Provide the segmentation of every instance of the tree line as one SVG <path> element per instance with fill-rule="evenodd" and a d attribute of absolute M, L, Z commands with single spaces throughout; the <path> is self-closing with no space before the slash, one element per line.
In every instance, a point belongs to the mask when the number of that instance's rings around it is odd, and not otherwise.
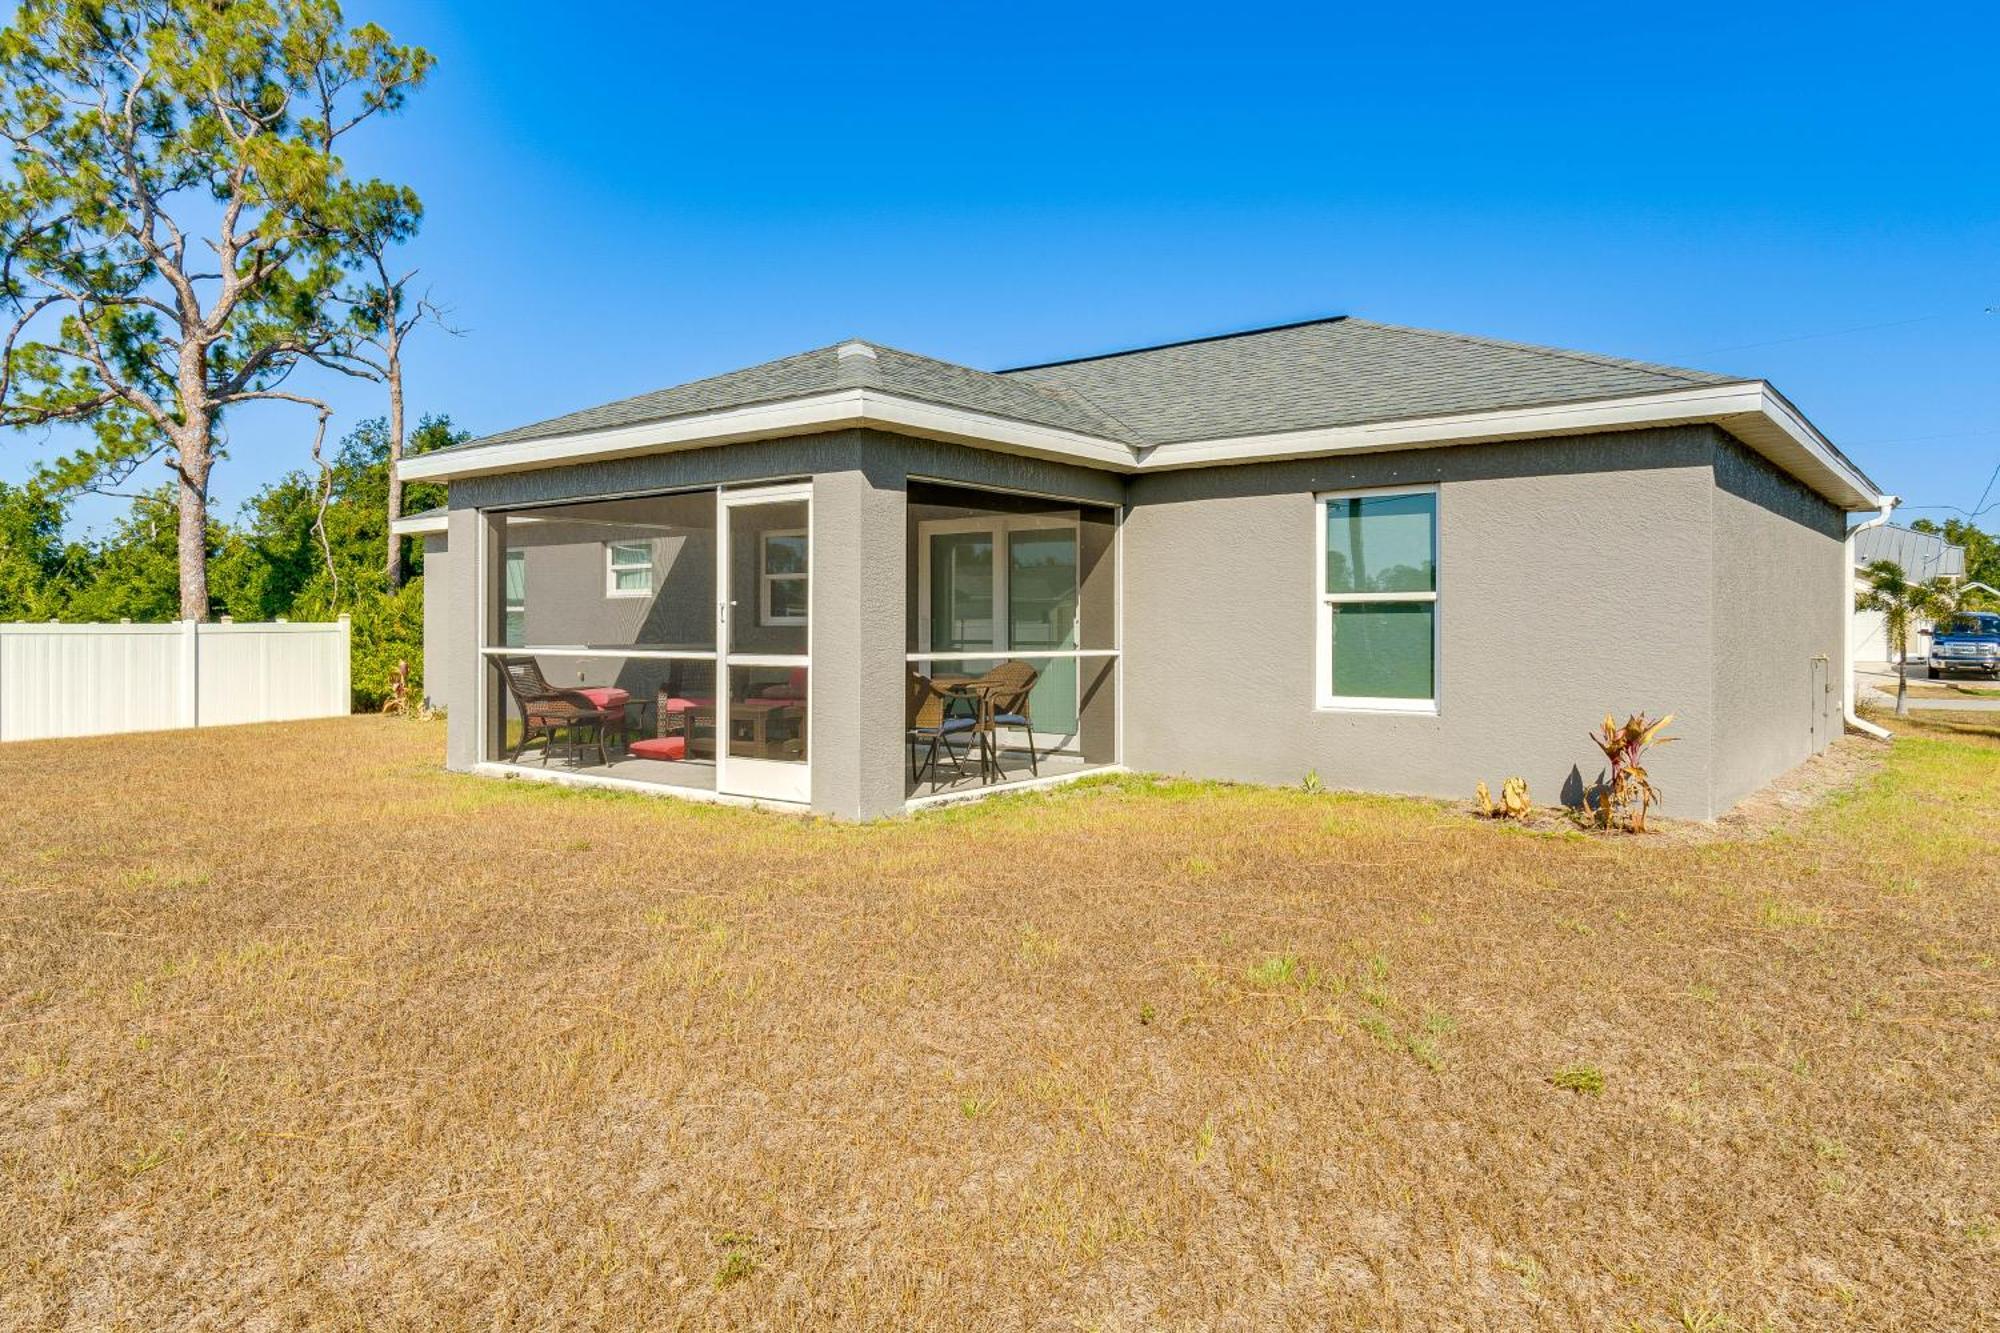
<path fill-rule="evenodd" d="M 434 59 L 370 23 L 348 26 L 335 0 L 21 0 L 0 37 L 0 303 L 0 425 L 86 441 L 37 467 L 24 485 L 0 486 L 0 617 L 48 620 L 355 617 L 357 695 L 369 703 L 396 659 L 420 669 L 421 593 L 391 521 L 421 497 L 405 494 L 394 467 L 406 450 L 437 447 L 458 437 L 443 416 L 406 428 L 403 362 L 409 338 L 440 315 L 400 256 L 422 225 L 422 204 L 407 186 L 350 172 L 357 136 L 402 106 L 427 79 Z M 227 460 L 227 421 L 251 403 L 297 411 L 299 445 L 311 463 L 261 490 L 232 523 L 209 509 L 215 469 Z M 331 408 L 311 385 L 337 374 L 381 383 L 387 410 L 327 447 Z M 126 497 L 131 509 L 105 537 L 82 541 L 65 536 L 73 502 L 86 492 Z"/>
<path fill-rule="evenodd" d="M 423 590 L 421 540 L 395 537 L 389 530 L 390 428 L 386 417 L 363 421 L 338 444 L 323 470 L 294 469 L 256 493 L 232 521 L 209 517 L 203 534 L 210 618 L 226 615 L 242 621 L 329 620 L 348 613 L 353 623 L 353 685 L 357 707 L 374 708 L 388 697 L 398 665 L 407 663 L 413 688 L 422 680 Z M 63 489 L 39 475 L 18 486 L 0 482 L 0 621 L 161 622 L 177 619 L 182 611 L 178 513 L 173 485 L 140 494 L 103 536 L 89 540 L 69 537 L 70 501 Z M 411 430 L 407 451 L 419 454 L 466 438 L 445 416 L 426 416 Z M 405 491 L 410 512 L 444 502 L 443 486 L 416 482 Z M 392 578 L 384 551 L 392 551 L 408 575 Z"/>

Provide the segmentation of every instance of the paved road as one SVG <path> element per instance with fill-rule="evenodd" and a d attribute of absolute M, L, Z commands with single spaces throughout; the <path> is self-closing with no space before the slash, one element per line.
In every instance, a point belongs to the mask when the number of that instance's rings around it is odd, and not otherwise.
<path fill-rule="evenodd" d="M 1874 701 L 1885 707 L 1893 707 L 1896 677 L 1893 669 L 1864 668 L 1857 670 L 1858 700 Z M 1914 711 L 2000 712 L 2000 698 L 1984 698 L 1969 695 L 1961 698 L 1945 699 L 1908 698 L 1907 705 Z M 1920 685 L 1945 685 L 1945 681 L 1932 682 L 1923 676 L 1920 668 L 1912 670 L 1910 684 L 1914 687 Z M 1977 688 L 1992 688 L 1994 683 L 1976 680 L 1969 682 Z M 1886 687 L 1886 693 L 1877 693 L 1877 687 Z"/>

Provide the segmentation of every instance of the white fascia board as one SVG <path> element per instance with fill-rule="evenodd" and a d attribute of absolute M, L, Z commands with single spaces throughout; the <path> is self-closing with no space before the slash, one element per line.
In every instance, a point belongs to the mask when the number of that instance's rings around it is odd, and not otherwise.
<path fill-rule="evenodd" d="M 1768 382 L 1755 381 L 1762 396 L 1759 414 L 1783 432 L 1818 465 L 1852 493 L 1851 509 L 1878 509 L 1889 498 L 1845 458 L 1805 416 Z M 1797 476 L 1796 469 L 1786 468 Z"/>
<path fill-rule="evenodd" d="M 1134 471 L 1138 451 L 1123 442 L 1058 428 L 938 405 L 873 390 L 864 390 L 867 424 L 923 437 L 1123 472 Z"/>
<path fill-rule="evenodd" d="M 400 461 L 398 474 L 408 481 L 464 478 L 867 426 L 989 450 L 1077 464 L 1126 474 L 1315 457 L 1550 437 L 1702 422 L 1717 424 L 1822 495 L 1851 510 L 1879 508 L 1881 495 L 1798 411 L 1764 381 L 1743 381 L 1627 397 L 1173 443 L 1137 449 L 1119 441 L 860 388 L 619 428 L 422 455 Z"/>
<path fill-rule="evenodd" d="M 413 536 L 447 533 L 449 525 L 448 514 L 422 514 L 395 518 L 391 524 L 391 531 L 397 536 Z"/>
<path fill-rule="evenodd" d="M 1135 451 L 1123 442 L 858 388 L 775 403 L 755 405 L 637 425 L 415 456 L 399 463 L 399 475 L 408 481 L 462 478 L 868 426 L 995 450 L 1124 471 L 1133 467 Z"/>
<path fill-rule="evenodd" d="M 437 452 L 401 460 L 397 474 L 407 480 L 458 479 L 707 446 L 800 433 L 837 429 L 861 424 L 861 390 L 851 389 L 808 397 L 609 429 Z"/>
<path fill-rule="evenodd" d="M 1759 380 L 1619 398 L 1408 419 L 1253 436 L 1226 437 L 1159 445 L 1142 451 L 1138 471 L 1144 472 L 1301 458 L 1519 440 L 1703 422 L 1718 424 L 1825 496 L 1851 509 L 1877 508 L 1878 494 L 1789 403 Z"/>

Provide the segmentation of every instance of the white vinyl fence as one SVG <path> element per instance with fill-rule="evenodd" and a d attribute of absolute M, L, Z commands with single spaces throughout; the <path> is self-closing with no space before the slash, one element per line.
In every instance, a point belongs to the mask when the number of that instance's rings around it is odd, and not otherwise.
<path fill-rule="evenodd" d="M 19 624 L 0 624 L 0 742 L 336 716 L 350 713 L 351 626 L 344 616 L 336 623 Z"/>

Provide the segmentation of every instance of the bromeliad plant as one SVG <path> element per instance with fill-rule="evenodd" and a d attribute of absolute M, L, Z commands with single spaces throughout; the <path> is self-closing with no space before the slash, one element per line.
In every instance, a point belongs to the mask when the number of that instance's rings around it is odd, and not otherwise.
<path fill-rule="evenodd" d="M 1499 800 L 1495 801 L 1483 779 L 1476 784 L 1475 803 L 1480 812 L 1489 818 L 1525 819 L 1533 809 L 1527 781 L 1523 777 L 1514 776 L 1504 779 Z"/>
<path fill-rule="evenodd" d="M 1631 715 L 1621 726 L 1607 713 L 1600 732 L 1590 735 L 1611 764 L 1607 778 L 1599 783 L 1595 805 L 1586 795 L 1584 810 L 1604 828 L 1623 827 L 1634 833 L 1644 833 L 1647 807 L 1661 802 L 1660 792 L 1651 784 L 1644 761 L 1648 748 L 1678 739 L 1660 734 L 1673 718 L 1672 713 L 1652 722 L 1643 712 Z"/>

